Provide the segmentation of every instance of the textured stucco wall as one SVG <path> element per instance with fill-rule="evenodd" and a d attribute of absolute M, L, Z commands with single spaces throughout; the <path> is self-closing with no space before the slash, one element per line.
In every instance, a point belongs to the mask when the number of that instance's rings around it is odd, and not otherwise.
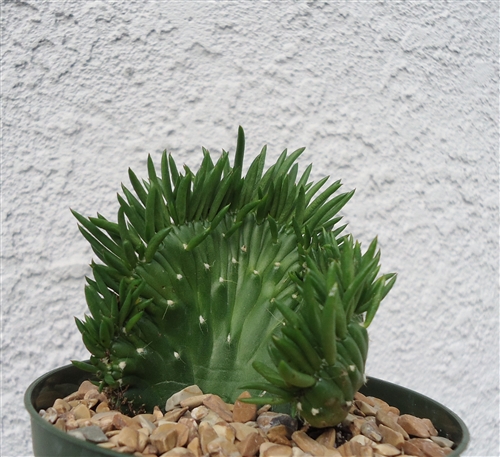
<path fill-rule="evenodd" d="M 314 162 L 315 178 L 328 174 L 358 192 L 343 212 L 353 233 L 366 243 L 378 233 L 384 270 L 399 272 L 398 284 L 383 304 L 372 326 L 368 374 L 411 387 L 447 405 L 464 419 L 473 434 L 468 456 L 498 456 L 498 372 L 498 2 L 310 2 L 190 1 L 176 2 L 38 1 L 3 1 L 2 6 L 2 105 L 3 109 L 2 194 L 2 456 L 31 456 L 27 415 L 22 408 L 22 394 L 30 382 L 46 371 L 87 355 L 72 319 L 84 313 L 83 285 L 92 253 L 80 235 L 68 208 L 90 215 L 98 211 L 111 217 L 115 211 L 115 196 L 130 166 L 145 176 L 146 157 L 167 148 L 180 160 L 196 168 L 202 145 L 215 152 L 224 149 L 234 151 L 237 125 L 245 126 L 249 160 L 266 143 L 273 159 L 284 148 L 308 147 L 300 163 Z"/>

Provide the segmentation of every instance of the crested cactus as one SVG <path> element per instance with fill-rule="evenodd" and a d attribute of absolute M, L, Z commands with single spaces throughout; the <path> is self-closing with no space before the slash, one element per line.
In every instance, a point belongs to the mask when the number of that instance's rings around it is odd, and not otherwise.
<path fill-rule="evenodd" d="M 152 159 L 148 157 L 148 179 L 140 180 L 132 170 L 128 170 L 132 189 L 122 186 L 116 223 L 100 215 L 87 218 L 73 212 L 99 261 L 91 264 L 93 278 L 87 278 L 85 295 L 90 315 L 75 320 L 90 355 L 90 362 L 72 362 L 95 375 L 101 386 L 136 407 L 162 404 L 172 393 L 196 383 L 204 390 L 234 401 L 243 388 L 256 390 L 256 396 L 246 401 L 258 403 L 289 403 L 306 422 L 317 427 L 332 426 L 342 421 L 355 392 L 362 386 L 369 339 L 366 331 L 380 303 L 395 282 L 395 274 L 379 275 L 379 253 L 374 239 L 363 255 L 360 244 L 344 233 L 338 214 L 354 193 L 336 193 L 342 184 L 338 180 L 322 191 L 328 177 L 316 183 L 309 182 L 310 165 L 300 177 L 296 161 L 304 149 L 289 154 L 285 150 L 274 165 L 264 171 L 265 146 L 243 177 L 244 133 L 240 127 L 233 166 L 225 151 L 215 163 L 206 149 L 199 170 L 195 173 L 186 166 L 180 171 L 172 157 L 163 152 L 160 172 L 155 169 Z"/>

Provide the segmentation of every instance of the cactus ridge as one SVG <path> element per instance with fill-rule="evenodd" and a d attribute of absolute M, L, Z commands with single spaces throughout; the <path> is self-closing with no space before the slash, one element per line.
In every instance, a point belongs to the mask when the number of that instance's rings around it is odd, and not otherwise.
<path fill-rule="evenodd" d="M 244 386 L 273 394 L 251 400 L 294 404 L 302 418 L 313 425 L 324 426 L 342 420 L 348 404 L 363 382 L 368 343 L 366 331 L 381 301 L 395 282 L 395 274 L 379 275 L 379 256 L 375 239 L 363 255 L 359 243 L 343 233 L 338 214 L 354 192 L 336 194 L 341 185 L 339 180 L 320 192 L 326 181 L 309 182 L 310 165 L 299 178 L 296 160 L 305 149 L 282 153 L 275 164 L 264 171 L 266 148 L 257 156 L 243 177 L 244 133 L 240 126 L 233 167 L 229 161 L 229 154 L 224 151 L 215 163 L 206 149 L 199 169 L 195 174 L 186 166 L 180 171 L 171 155 L 163 153 L 159 173 L 148 156 L 148 179 L 140 180 L 131 169 L 129 175 L 132 191 L 122 185 L 116 223 L 100 215 L 86 218 L 74 211 L 81 233 L 89 242 L 99 262 L 91 262 L 93 278 L 87 278 L 85 293 L 89 314 L 75 322 L 91 355 L 90 363 L 74 362 L 77 366 L 94 374 L 103 388 L 124 392 L 127 401 L 150 408 L 165 401 L 171 394 L 190 384 L 197 384 L 205 391 L 215 393 L 227 400 L 234 400 Z"/>

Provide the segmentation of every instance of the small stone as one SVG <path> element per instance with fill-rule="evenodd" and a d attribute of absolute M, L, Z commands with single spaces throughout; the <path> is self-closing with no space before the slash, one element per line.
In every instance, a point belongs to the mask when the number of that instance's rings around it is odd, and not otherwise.
<path fill-rule="evenodd" d="M 199 425 L 199 432 L 201 449 L 203 454 L 208 454 L 208 444 L 219 437 L 211 425 L 207 422 L 201 422 Z"/>
<path fill-rule="evenodd" d="M 390 444 L 384 443 L 380 444 L 377 444 L 373 447 L 375 451 L 376 452 L 384 456 L 391 457 L 396 456 L 401 454 L 401 450 L 395 447 Z"/>
<path fill-rule="evenodd" d="M 52 407 L 49 407 L 42 416 L 44 420 L 50 423 L 55 424 L 58 418 L 58 413 L 56 409 Z"/>
<path fill-rule="evenodd" d="M 235 442 L 235 430 L 231 427 L 228 425 L 216 424 L 212 426 L 215 432 L 216 432 L 219 437 L 224 438 L 230 442 L 233 443 Z"/>
<path fill-rule="evenodd" d="M 79 404 L 79 405 L 72 409 L 72 413 L 73 413 L 76 420 L 83 419 L 89 419 L 91 418 L 91 414 L 89 408 L 83 404 Z"/>
<path fill-rule="evenodd" d="M 155 421 L 161 420 L 163 418 L 163 414 L 158 406 L 155 406 L 153 411 L 153 415 L 155 419 Z"/>
<path fill-rule="evenodd" d="M 454 446 L 454 442 L 444 437 L 436 436 L 431 436 L 430 439 L 434 442 L 440 446 L 444 448 L 445 447 L 451 448 Z"/>
<path fill-rule="evenodd" d="M 308 436 L 305 432 L 301 431 L 297 431 L 292 434 L 292 439 L 301 450 L 314 456 L 322 456 L 337 457 L 341 457 L 341 454 L 336 450 L 332 450 L 322 445 Z"/>
<path fill-rule="evenodd" d="M 175 446 L 176 447 L 181 447 L 185 445 L 188 441 L 189 435 L 189 430 L 187 426 L 183 424 L 179 423 L 171 422 L 167 422 L 159 421 L 156 429 L 152 432 L 151 437 L 155 436 L 157 434 L 171 431 L 172 430 L 176 431 L 177 436 L 177 440 Z"/>
<path fill-rule="evenodd" d="M 269 404 L 265 404 L 267 405 L 264 405 L 260 408 L 257 411 L 257 417 L 265 412 L 267 412 L 273 407 Z"/>
<path fill-rule="evenodd" d="M 110 409 L 107 402 L 101 402 L 96 408 L 96 412 L 98 413 L 105 412 L 109 412 L 110 410 Z"/>
<path fill-rule="evenodd" d="M 364 446 L 357 441 L 350 440 L 339 447 L 337 450 L 340 454 L 343 457 L 359 456 L 363 447 Z"/>
<path fill-rule="evenodd" d="M 360 400 L 356 400 L 355 402 L 355 406 L 366 416 L 376 416 L 376 414 L 377 410 L 372 406 L 365 402 Z"/>
<path fill-rule="evenodd" d="M 406 441 L 409 439 L 409 435 L 401 426 L 391 413 L 382 410 L 378 410 L 376 416 L 376 420 L 386 426 L 402 434 Z"/>
<path fill-rule="evenodd" d="M 416 444 L 411 441 L 407 440 L 404 441 L 402 449 L 405 455 L 411 455 L 417 457 L 425 457 L 424 453 Z"/>
<path fill-rule="evenodd" d="M 107 442 L 108 438 L 101 429 L 100 427 L 93 425 L 85 427 L 79 428 L 79 430 L 84 436 L 86 440 L 96 443 L 100 443 Z"/>
<path fill-rule="evenodd" d="M 181 407 L 187 407 L 190 409 L 202 405 L 205 399 L 209 397 L 212 394 L 201 394 L 203 395 L 198 395 L 190 397 L 181 401 L 180 404 Z"/>
<path fill-rule="evenodd" d="M 80 385 L 77 392 L 78 394 L 82 394 L 85 395 L 88 391 L 92 390 L 96 390 L 97 392 L 98 387 L 91 382 L 92 381 L 84 380 Z"/>
<path fill-rule="evenodd" d="M 62 399 L 56 399 L 53 405 L 53 407 L 57 412 L 58 414 L 62 414 L 70 411 L 71 407 L 68 402 Z"/>
<path fill-rule="evenodd" d="M 227 422 L 233 422 L 233 414 L 229 409 L 224 401 L 217 395 L 212 394 L 203 400 L 203 404 L 208 408 L 213 411 L 220 416 L 221 419 Z"/>
<path fill-rule="evenodd" d="M 349 442 L 356 442 L 360 444 L 362 446 L 372 446 L 376 444 L 375 442 L 371 440 L 367 437 L 363 435 L 357 435 L 352 438 L 351 439 Z"/>
<path fill-rule="evenodd" d="M 382 424 L 380 424 L 378 428 L 382 436 L 382 442 L 390 444 L 401 450 L 405 440 L 402 434 Z"/>
<path fill-rule="evenodd" d="M 113 417 L 112 424 L 115 429 L 120 430 L 126 427 L 129 427 L 133 429 L 137 430 L 142 427 L 141 426 L 138 422 L 131 418 L 127 416 L 120 413 L 113 415 Z"/>
<path fill-rule="evenodd" d="M 181 424 L 185 425 L 188 429 L 189 433 L 188 434 L 188 442 L 190 442 L 196 437 L 198 437 L 198 423 L 192 418 L 191 418 L 184 417 L 180 418 L 178 423 Z"/>
<path fill-rule="evenodd" d="M 290 435 L 297 430 L 297 420 L 293 418 L 288 414 L 278 413 L 269 411 L 262 414 L 258 416 L 257 421 L 258 426 L 267 433 L 270 428 L 280 425 L 284 425 L 289 431 Z"/>
<path fill-rule="evenodd" d="M 316 440 L 317 442 L 330 449 L 335 449 L 336 433 L 336 432 L 335 428 L 329 428 L 319 436 Z"/>
<path fill-rule="evenodd" d="M 165 411 L 169 411 L 180 405 L 181 401 L 182 401 L 190 397 L 196 396 L 203 395 L 203 393 L 200 388 L 196 385 L 191 385 L 193 386 L 189 386 L 174 394 L 167 400 L 165 407 Z"/>
<path fill-rule="evenodd" d="M 176 447 L 172 449 L 161 455 L 160 457 L 196 457 L 194 453 L 190 450 L 183 447 Z"/>
<path fill-rule="evenodd" d="M 60 430 L 65 431 L 66 431 L 66 420 L 61 418 L 60 418 L 55 422 L 54 426 Z"/>
<path fill-rule="evenodd" d="M 136 446 L 137 451 L 142 452 L 145 448 L 147 445 L 149 441 L 149 435 L 147 431 L 143 431 L 143 429 L 139 429 L 141 430 L 138 430 L 138 443 L 137 448 Z"/>
<path fill-rule="evenodd" d="M 235 430 L 235 435 L 237 440 L 242 441 L 244 440 L 250 435 L 258 433 L 256 428 L 239 422 L 234 422 L 229 425 Z"/>
<path fill-rule="evenodd" d="M 233 411 L 233 421 L 243 423 L 255 420 L 257 416 L 257 405 L 253 404 L 246 403 L 236 400 Z M 250 392 L 244 391 L 238 398 L 240 399 L 247 398 L 251 398 Z"/>
<path fill-rule="evenodd" d="M 196 457 L 201 457 L 202 453 L 200 443 L 199 437 L 194 437 L 189 443 L 187 447 L 195 456 Z"/>
<path fill-rule="evenodd" d="M 291 447 L 289 446 L 276 444 L 272 444 L 271 446 L 265 448 L 263 452 L 261 450 L 260 455 L 262 457 L 291 457 L 293 456 L 293 452 Z"/>
<path fill-rule="evenodd" d="M 429 438 L 430 436 L 429 430 L 427 424 L 421 419 L 414 416 L 407 414 L 399 416 L 398 423 L 409 435 L 421 438 Z"/>
<path fill-rule="evenodd" d="M 202 419 L 208 414 L 209 410 L 206 406 L 201 406 L 194 408 L 191 412 L 191 414 L 192 418 L 196 420 L 200 420 Z"/>
<path fill-rule="evenodd" d="M 207 443 L 207 449 L 210 454 L 215 454 L 219 456 L 230 457 L 242 457 L 236 445 L 232 443 L 224 438 L 219 437 Z"/>
<path fill-rule="evenodd" d="M 365 436 L 371 440 L 377 442 L 381 442 L 382 440 L 382 435 L 380 431 L 376 425 L 372 423 L 368 422 L 364 422 L 361 427 L 360 430 L 361 434 Z"/>
<path fill-rule="evenodd" d="M 141 428 L 147 429 L 148 431 L 148 435 L 152 433 L 157 427 L 153 422 L 151 419 L 155 420 L 153 415 L 147 415 L 143 414 L 145 415 L 139 415 L 134 417 L 134 421 L 135 420 L 140 424 Z"/>
<path fill-rule="evenodd" d="M 243 457 L 251 457 L 256 455 L 260 447 L 265 441 L 264 437 L 255 431 L 254 433 L 247 435 L 244 439 L 237 443 L 237 447 Z"/>
<path fill-rule="evenodd" d="M 269 440 L 270 441 L 276 444 L 291 446 L 291 443 L 289 439 L 291 435 L 285 425 L 280 424 L 279 426 L 272 427 L 268 430 L 266 435 Z"/>
<path fill-rule="evenodd" d="M 118 444 L 122 446 L 126 446 L 131 448 L 135 451 L 138 445 L 138 431 L 129 427 L 124 427 L 116 437 Z"/>
<path fill-rule="evenodd" d="M 438 436 L 438 432 L 435 428 L 431 420 L 427 418 L 422 418 L 422 420 L 425 424 L 426 425 L 429 432 L 429 434 L 431 438 L 434 436 Z"/>
<path fill-rule="evenodd" d="M 415 438 L 408 441 L 415 445 L 418 449 L 422 451 L 425 457 L 445 457 L 447 454 L 444 448 L 441 447 L 437 444 L 429 439 Z"/>
<path fill-rule="evenodd" d="M 76 430 L 70 430 L 66 433 L 69 435 L 79 439 L 85 441 L 85 437 L 82 432 L 78 429 L 74 429 Z"/>
<path fill-rule="evenodd" d="M 98 446 L 105 449 L 112 449 L 116 447 L 115 443 L 109 441 L 107 442 L 101 443 L 97 443 L 97 447 Z"/>
<path fill-rule="evenodd" d="M 150 441 L 157 449 L 161 453 L 165 453 L 177 446 L 177 431 L 174 429 L 168 429 L 170 430 L 161 431 L 153 434 L 149 437 Z"/>

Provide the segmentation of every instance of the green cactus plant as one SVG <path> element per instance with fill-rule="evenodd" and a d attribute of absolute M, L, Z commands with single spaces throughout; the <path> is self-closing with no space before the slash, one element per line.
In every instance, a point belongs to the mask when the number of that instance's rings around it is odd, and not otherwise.
<path fill-rule="evenodd" d="M 73 361 L 75 365 L 94 374 L 102 387 L 136 408 L 162 404 L 173 393 L 193 383 L 232 402 L 243 389 L 255 389 L 255 396 L 247 401 L 274 404 L 289 403 L 306 422 L 317 427 L 333 426 L 343 420 L 355 393 L 363 383 L 368 344 L 367 329 L 381 301 L 395 283 L 395 274 L 380 275 L 376 239 L 363 254 L 359 243 L 343 233 L 345 225 L 339 226 L 339 212 L 354 192 L 336 194 L 341 185 L 338 180 L 320 192 L 328 178 L 315 183 L 309 181 L 310 165 L 299 178 L 297 160 L 303 150 L 282 153 L 277 162 L 264 172 L 265 146 L 250 166 L 246 175 L 242 175 L 245 138 L 240 126 L 233 167 L 225 150 L 215 164 L 205 148 L 202 163 L 196 174 L 186 166 L 180 171 L 172 157 L 163 152 L 159 173 L 148 157 L 148 179 L 141 180 L 129 169 L 132 190 L 122 186 L 116 223 L 101 216 L 86 218 L 75 212 L 79 227 L 100 262 L 91 264 L 94 279 L 88 277 L 85 294 L 90 315 L 75 321 L 90 354 L 90 363 Z"/>

